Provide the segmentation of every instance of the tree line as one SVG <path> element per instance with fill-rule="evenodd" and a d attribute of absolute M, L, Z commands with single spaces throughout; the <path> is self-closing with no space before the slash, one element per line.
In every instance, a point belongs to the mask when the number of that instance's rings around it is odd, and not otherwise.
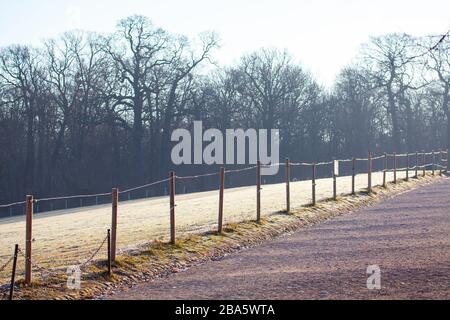
<path fill-rule="evenodd" d="M 74 31 L 44 42 L 38 47 L 14 45 L 0 49 L 0 203 L 22 200 L 25 194 L 32 194 L 38 197 L 101 192 L 116 186 L 125 188 L 167 177 L 169 170 L 173 169 L 170 158 L 172 145 L 171 132 L 177 128 L 192 128 L 192 121 L 201 120 L 207 128 L 254 128 L 279 129 L 281 137 L 280 152 L 281 159 L 287 156 L 296 161 L 310 161 L 367 154 L 368 148 L 375 152 L 394 151 L 401 152 L 444 147 L 450 145 L 450 44 L 443 40 L 436 49 L 430 50 L 438 38 L 431 36 L 418 38 L 405 34 L 390 34 L 372 38 L 362 48 L 356 60 L 341 71 L 331 89 L 324 88 L 286 51 L 266 47 L 244 55 L 235 65 L 225 67 L 215 64 L 214 52 L 220 49 L 218 36 L 213 33 L 204 33 L 194 40 L 170 33 L 153 25 L 147 17 L 132 16 L 120 21 L 114 34 L 102 34 Z M 214 169 L 203 166 L 176 167 L 177 174 L 204 173 Z M 329 58 L 334 59 L 331 49 Z"/>

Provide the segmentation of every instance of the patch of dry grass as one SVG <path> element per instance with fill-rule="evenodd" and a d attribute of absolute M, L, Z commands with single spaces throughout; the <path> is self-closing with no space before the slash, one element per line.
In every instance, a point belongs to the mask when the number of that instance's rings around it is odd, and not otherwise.
<path fill-rule="evenodd" d="M 45 268 L 66 268 L 67 266 L 81 264 L 95 251 L 106 235 L 106 230 L 111 226 L 111 205 L 99 206 L 36 214 L 33 223 L 33 259 L 39 265 Z M 169 198 L 160 198 L 139 200 L 119 203 L 117 246 L 122 252 L 136 249 L 152 240 L 167 241 L 169 236 Z M 177 235 L 182 237 L 209 231 L 217 226 L 218 191 L 176 195 L 176 223 Z M 254 219 L 256 199 L 255 187 L 225 189 L 224 212 L 224 223 L 232 223 Z M 0 265 L 10 257 L 16 243 L 25 248 L 25 221 L 24 216 L 0 219 Z M 285 209 L 285 184 L 274 184 L 264 185 L 261 196 L 262 216 Z M 311 182 L 307 181 L 291 182 L 291 209 L 296 210 L 311 202 Z M 332 179 L 317 179 L 317 200 L 323 200 L 332 197 Z M 338 194 L 349 193 L 351 186 L 351 177 L 338 177 Z M 356 180 L 357 190 L 366 187 L 368 175 L 357 175 Z M 373 173 L 373 185 L 382 183 L 382 173 Z M 0 284 L 5 283 L 10 276 L 6 273 L 0 273 Z M 106 249 L 100 252 L 99 259 L 106 259 Z M 392 174 L 388 178 L 392 180 Z"/>
<path fill-rule="evenodd" d="M 123 288 L 137 282 L 148 281 L 154 278 L 173 272 L 178 272 L 188 267 L 213 259 L 219 259 L 225 255 L 249 246 L 253 246 L 287 232 L 293 231 L 303 226 L 320 222 L 330 218 L 369 204 L 391 195 L 405 191 L 420 185 L 434 181 L 434 177 L 429 176 L 418 180 L 412 180 L 408 183 L 389 184 L 387 188 L 376 187 L 371 195 L 361 192 L 354 196 L 340 196 L 338 201 L 322 201 L 313 207 L 308 205 L 294 207 L 290 215 L 279 211 L 264 215 L 261 225 L 249 220 L 239 223 L 233 222 L 225 224 L 223 234 L 211 231 L 204 232 L 197 234 L 186 234 L 180 237 L 175 245 L 170 245 L 166 241 L 158 240 L 144 244 L 118 256 L 117 262 L 114 266 L 114 275 L 111 279 L 106 273 L 106 263 L 102 260 L 90 265 L 83 273 L 81 291 L 68 291 L 65 284 L 67 278 L 62 269 L 59 273 L 44 279 L 37 277 L 32 288 L 23 287 L 23 282 L 17 293 L 17 298 L 24 299 L 90 299 L 106 292 L 111 292 L 119 288 Z"/>

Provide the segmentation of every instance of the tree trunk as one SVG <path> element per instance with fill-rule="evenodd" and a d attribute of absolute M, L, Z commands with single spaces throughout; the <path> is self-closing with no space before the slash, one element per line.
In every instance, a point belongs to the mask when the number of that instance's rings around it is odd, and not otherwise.
<path fill-rule="evenodd" d="M 393 147 L 395 152 L 401 152 L 400 132 L 399 127 L 397 108 L 394 97 L 394 95 L 391 88 L 391 81 L 388 85 L 388 109 L 391 116 L 392 124 L 392 135 Z"/>
<path fill-rule="evenodd" d="M 140 183 L 145 175 L 143 171 L 142 143 L 143 135 L 143 125 L 142 121 L 143 104 L 143 100 L 138 88 L 135 88 L 135 94 L 133 110 L 134 112 L 134 120 L 132 130 L 132 143 L 133 175 L 133 183 Z"/>
<path fill-rule="evenodd" d="M 447 148 L 450 148 L 450 112 L 449 108 L 450 100 L 449 94 L 450 90 L 450 85 L 446 85 L 445 88 L 443 96 L 443 109 L 445 114 L 447 118 Z"/>

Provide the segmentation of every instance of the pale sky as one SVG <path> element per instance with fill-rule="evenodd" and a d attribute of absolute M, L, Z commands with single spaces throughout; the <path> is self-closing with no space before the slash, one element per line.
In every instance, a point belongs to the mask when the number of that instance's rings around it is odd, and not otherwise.
<path fill-rule="evenodd" d="M 413 35 L 444 34 L 450 27 L 450 1 L 445 0 L 296 0 L 122 0 L 0 0 L 0 46 L 6 46 L 14 43 L 38 45 L 42 39 L 53 37 L 69 29 L 80 29 L 99 32 L 112 32 L 119 19 L 135 14 L 148 16 L 154 24 L 172 32 L 194 37 L 202 31 L 216 31 L 221 39 L 222 47 L 216 54 L 216 59 L 223 64 L 229 64 L 237 61 L 242 54 L 263 47 L 272 47 L 285 48 L 324 85 L 331 85 L 340 69 L 351 61 L 358 51 L 362 43 L 368 40 L 369 36 L 392 32 L 405 32 Z"/>

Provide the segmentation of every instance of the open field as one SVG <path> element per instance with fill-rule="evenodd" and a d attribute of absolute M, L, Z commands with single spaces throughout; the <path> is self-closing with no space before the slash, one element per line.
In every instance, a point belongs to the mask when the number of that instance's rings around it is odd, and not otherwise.
<path fill-rule="evenodd" d="M 34 217 L 33 228 L 33 260 L 39 266 L 55 268 L 67 266 L 84 262 L 101 243 L 111 222 L 111 205 L 97 206 L 38 214 Z M 128 250 L 139 245 L 156 239 L 164 241 L 168 239 L 169 231 L 169 197 L 131 201 L 119 204 L 118 233 L 118 250 Z M 218 191 L 204 192 L 176 196 L 176 221 L 178 237 L 192 233 L 211 230 L 217 226 Z M 252 186 L 225 190 L 224 213 L 225 222 L 236 222 L 255 218 L 256 196 L 256 188 Z M 10 257 L 15 243 L 19 243 L 23 248 L 25 244 L 25 218 L 21 216 L 0 220 L 0 265 Z M 262 216 L 285 209 L 285 184 L 263 185 L 262 196 Z M 291 209 L 311 203 L 311 181 L 291 182 Z M 326 199 L 332 197 L 332 179 L 318 179 L 317 184 L 317 200 Z M 351 189 L 351 177 L 338 177 L 338 193 L 349 193 Z M 367 174 L 361 174 L 356 177 L 357 189 L 367 188 Z M 372 174 L 372 185 L 380 185 L 382 181 L 382 172 Z M 2 284 L 9 273 L 8 269 L 2 275 Z M 19 260 L 19 274 L 23 269 L 23 260 Z M 100 258 L 106 257 L 106 247 L 101 253 Z M 388 172 L 388 181 L 393 180 L 393 175 Z M 398 179 L 404 178 L 404 173 L 398 173 Z M 414 172 L 410 172 L 411 178 Z"/>

